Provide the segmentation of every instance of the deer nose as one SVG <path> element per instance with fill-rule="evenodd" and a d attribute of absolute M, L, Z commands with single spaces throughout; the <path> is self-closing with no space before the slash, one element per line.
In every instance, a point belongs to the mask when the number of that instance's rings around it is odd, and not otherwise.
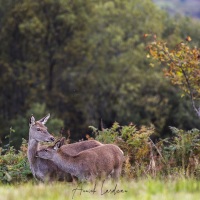
<path fill-rule="evenodd" d="M 50 137 L 50 140 L 53 141 L 55 140 L 54 137 Z"/>

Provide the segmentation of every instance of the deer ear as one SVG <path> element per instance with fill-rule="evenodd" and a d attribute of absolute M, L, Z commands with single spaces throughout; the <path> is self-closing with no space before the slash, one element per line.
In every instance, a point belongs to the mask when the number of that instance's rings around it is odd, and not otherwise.
<path fill-rule="evenodd" d="M 46 124 L 46 123 L 50 117 L 50 113 L 44 117 L 43 118 L 39 120 L 43 125 Z"/>
<path fill-rule="evenodd" d="M 35 119 L 33 115 L 32 115 L 29 121 L 29 125 L 31 126 L 35 124 Z"/>
<path fill-rule="evenodd" d="M 58 149 L 65 144 L 65 137 L 62 137 L 61 139 L 55 142 L 53 149 L 56 150 Z"/>
<path fill-rule="evenodd" d="M 59 142 L 56 142 L 53 147 L 53 149 L 57 151 L 60 147 Z"/>
<path fill-rule="evenodd" d="M 63 136 L 60 140 L 60 147 L 64 145 L 66 140 L 65 136 L 64 138 Z"/>

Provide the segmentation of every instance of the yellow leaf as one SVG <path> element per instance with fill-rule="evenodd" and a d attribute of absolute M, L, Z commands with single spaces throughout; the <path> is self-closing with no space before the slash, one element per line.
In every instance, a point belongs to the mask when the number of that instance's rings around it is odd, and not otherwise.
<path fill-rule="evenodd" d="M 152 63 L 148 64 L 152 67 L 154 67 L 154 64 Z"/>
<path fill-rule="evenodd" d="M 153 57 L 157 57 L 157 52 L 151 49 L 150 48 L 150 53 Z"/>
<path fill-rule="evenodd" d="M 150 58 L 150 55 L 148 53 L 146 57 L 149 58 Z"/>
<path fill-rule="evenodd" d="M 180 71 L 177 71 L 177 76 L 180 76 L 178 77 L 182 76 L 182 73 Z"/>

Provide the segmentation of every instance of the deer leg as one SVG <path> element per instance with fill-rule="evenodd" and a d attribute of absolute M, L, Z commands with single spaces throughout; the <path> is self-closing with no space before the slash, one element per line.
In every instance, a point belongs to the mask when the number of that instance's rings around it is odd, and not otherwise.
<path fill-rule="evenodd" d="M 74 176 L 72 176 L 72 184 L 75 185 L 77 184 L 78 180 L 78 178 Z"/>
<path fill-rule="evenodd" d="M 114 169 L 114 171 L 111 175 L 112 178 L 117 181 L 119 178 L 121 174 L 122 168 L 122 166 L 119 167 Z"/>

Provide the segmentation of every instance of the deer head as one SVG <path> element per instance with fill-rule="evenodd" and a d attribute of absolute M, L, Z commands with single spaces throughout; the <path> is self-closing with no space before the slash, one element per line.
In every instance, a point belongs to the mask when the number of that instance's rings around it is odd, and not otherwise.
<path fill-rule="evenodd" d="M 29 132 L 29 139 L 33 139 L 39 142 L 45 141 L 46 142 L 50 142 L 54 141 L 54 137 L 49 133 L 46 126 L 45 125 L 48 120 L 50 116 L 50 114 L 48 114 L 48 115 L 37 121 L 35 120 L 34 116 L 31 116 L 29 124 L 30 127 Z"/>
<path fill-rule="evenodd" d="M 61 146 L 64 145 L 65 141 L 65 139 L 63 136 L 62 138 L 55 142 L 53 146 L 49 146 L 45 148 L 38 151 L 37 150 L 36 157 L 39 157 L 44 159 L 48 159 L 50 160 L 52 159 L 54 155 Z"/>

